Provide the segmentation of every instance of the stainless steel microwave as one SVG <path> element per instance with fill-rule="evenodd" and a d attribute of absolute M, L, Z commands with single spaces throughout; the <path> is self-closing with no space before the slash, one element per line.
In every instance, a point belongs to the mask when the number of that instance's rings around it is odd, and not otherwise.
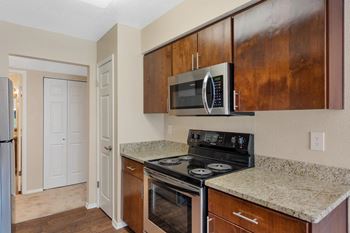
<path fill-rule="evenodd" d="M 236 94 L 233 88 L 233 64 L 227 63 L 220 64 L 169 77 L 168 88 L 168 107 L 169 114 L 181 116 L 206 115 L 235 115 L 236 105 Z M 253 115 L 252 113 L 247 115 Z"/>

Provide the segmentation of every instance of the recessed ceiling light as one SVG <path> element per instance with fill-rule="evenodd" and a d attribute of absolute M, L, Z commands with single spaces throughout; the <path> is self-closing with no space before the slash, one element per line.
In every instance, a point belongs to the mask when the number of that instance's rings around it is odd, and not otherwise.
<path fill-rule="evenodd" d="M 92 5 L 100 8 L 105 8 L 114 0 L 79 0 L 81 1 Z"/>

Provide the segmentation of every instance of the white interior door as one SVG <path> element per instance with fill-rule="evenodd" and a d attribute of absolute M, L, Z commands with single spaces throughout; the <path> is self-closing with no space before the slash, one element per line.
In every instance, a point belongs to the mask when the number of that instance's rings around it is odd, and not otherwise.
<path fill-rule="evenodd" d="M 63 186 L 67 184 L 67 96 L 68 82 L 64 80 L 48 79 L 44 79 L 44 175 L 44 188 L 46 189 Z"/>
<path fill-rule="evenodd" d="M 68 146 L 67 151 L 68 149 L 68 185 L 70 185 L 85 182 L 87 181 L 88 151 L 88 123 L 87 100 L 87 84 L 84 82 L 72 81 L 68 81 L 68 141 L 67 139 Z"/>
<path fill-rule="evenodd" d="M 113 130 L 112 119 L 113 115 L 112 106 L 112 62 L 110 61 L 99 67 L 99 149 L 100 165 L 99 169 L 100 173 L 100 181 L 99 194 L 100 200 L 99 204 L 101 209 L 108 215 L 112 217 L 112 173 L 112 166 L 113 158 L 112 160 Z"/>

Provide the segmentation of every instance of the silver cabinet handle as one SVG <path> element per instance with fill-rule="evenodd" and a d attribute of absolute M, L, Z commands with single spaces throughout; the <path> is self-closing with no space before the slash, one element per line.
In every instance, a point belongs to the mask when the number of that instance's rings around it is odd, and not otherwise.
<path fill-rule="evenodd" d="M 194 69 L 194 54 L 193 53 L 191 58 L 192 60 L 192 72 Z"/>
<path fill-rule="evenodd" d="M 105 145 L 104 149 L 108 151 L 112 151 L 112 146 L 108 146 L 107 148 Z"/>
<path fill-rule="evenodd" d="M 234 90 L 233 93 L 233 110 L 236 111 L 237 110 L 239 106 L 237 104 L 237 96 L 240 94 L 238 92 Z"/>
<path fill-rule="evenodd" d="M 127 166 L 127 170 L 128 169 L 131 171 L 135 171 L 136 169 L 130 166 Z"/>
<path fill-rule="evenodd" d="M 233 212 L 233 216 L 234 215 L 238 217 L 254 224 L 258 225 L 258 223 L 257 218 L 252 219 L 247 217 L 241 214 L 243 213 L 240 212 Z"/>
<path fill-rule="evenodd" d="M 198 70 L 200 66 L 199 65 L 199 54 L 197 51 L 196 55 L 197 67 Z"/>
<path fill-rule="evenodd" d="M 208 215 L 207 217 L 207 233 L 210 233 L 210 223 L 213 219 L 214 218 L 210 218 Z"/>

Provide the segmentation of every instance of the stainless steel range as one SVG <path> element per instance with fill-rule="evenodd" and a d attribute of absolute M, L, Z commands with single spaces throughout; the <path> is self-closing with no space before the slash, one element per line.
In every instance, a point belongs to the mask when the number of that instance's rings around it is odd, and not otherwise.
<path fill-rule="evenodd" d="M 144 197 L 144 232 L 149 233 L 202 233 L 207 231 L 207 190 L 204 184 L 205 180 L 222 175 L 249 168 L 254 166 L 254 136 L 250 134 L 194 130 L 190 130 L 188 137 L 189 150 L 187 155 L 145 162 Z"/>

